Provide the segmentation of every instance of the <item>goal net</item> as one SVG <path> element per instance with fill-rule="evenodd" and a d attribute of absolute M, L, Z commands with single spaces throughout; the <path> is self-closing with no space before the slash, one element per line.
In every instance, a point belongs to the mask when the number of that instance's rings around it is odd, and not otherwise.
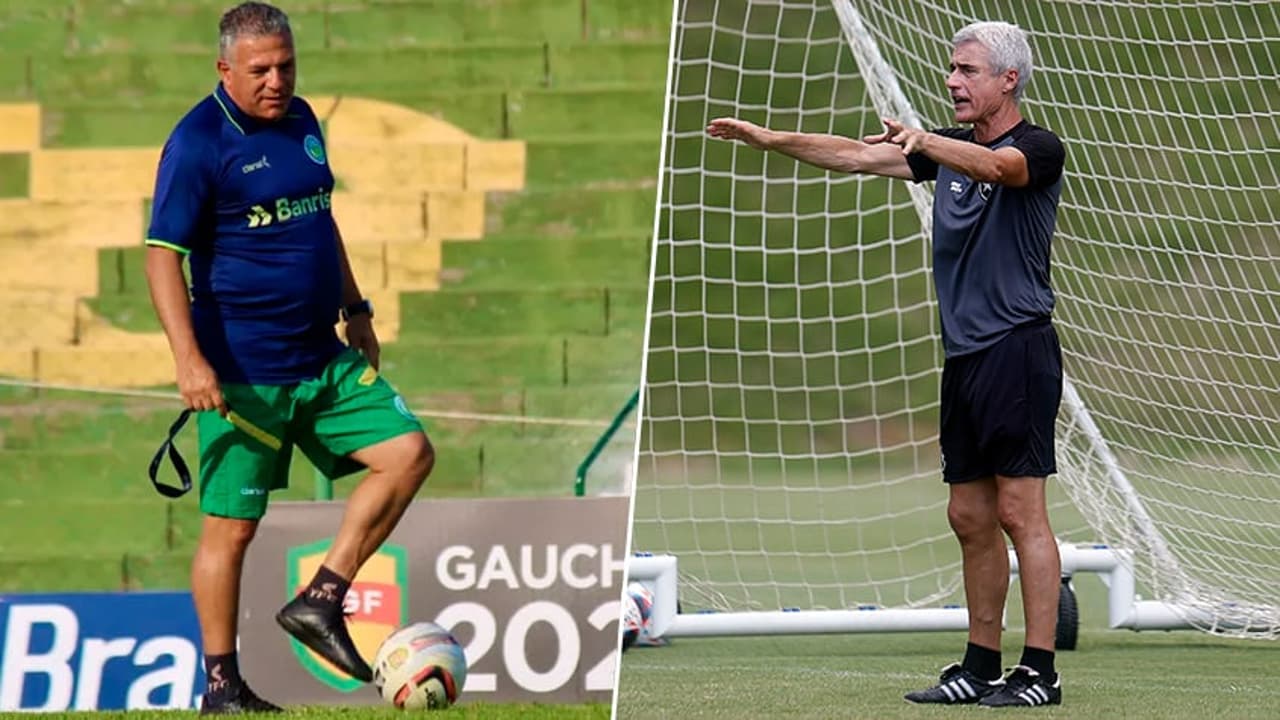
<path fill-rule="evenodd" d="M 682 1 L 674 39 L 632 548 L 679 557 L 683 609 L 754 610 L 940 606 L 963 602 L 958 548 L 947 525 L 937 445 L 941 348 L 927 237 L 932 185 L 830 173 L 704 134 L 709 119 L 729 115 L 780 129 L 859 136 L 880 131 L 880 116 L 896 116 L 929 128 L 953 124 L 945 83 L 952 33 L 973 20 L 1002 19 L 1029 30 L 1036 63 L 1022 108 L 1028 119 L 1058 132 L 1067 147 L 1066 177 L 1053 249 L 1053 279 L 1068 387 L 1057 431 L 1059 474 L 1050 480 L 1051 519 L 1062 542 L 1099 542 L 1130 549 L 1140 592 L 1185 608 L 1188 622 L 1215 632 L 1263 636 L 1280 634 L 1280 229 L 1279 17 L 1274 4 L 1256 2 L 1138 3 L 911 1 L 764 2 Z"/>

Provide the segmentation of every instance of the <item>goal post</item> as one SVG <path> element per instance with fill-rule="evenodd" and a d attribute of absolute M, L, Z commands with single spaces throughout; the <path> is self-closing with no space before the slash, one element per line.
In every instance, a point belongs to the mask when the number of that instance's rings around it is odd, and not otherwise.
<path fill-rule="evenodd" d="M 1280 16 L 1271 4 L 1215 2 L 1193 4 L 934 2 L 924 0 L 797 2 L 687 0 L 677 15 L 638 464 L 632 548 L 676 560 L 683 615 L 668 618 L 675 634 L 698 634 L 689 623 L 734 624 L 733 632 L 783 632 L 762 627 L 803 627 L 807 610 L 832 620 L 844 632 L 852 610 L 894 611 L 870 621 L 908 630 L 952 622 L 963 599 L 958 549 L 947 525 L 937 449 L 938 386 L 942 356 L 930 268 L 931 185 L 827 173 L 780 156 L 705 137 L 704 126 L 715 116 L 739 117 L 780 129 L 859 136 L 878 132 L 882 115 L 930 128 L 952 124 L 944 80 L 953 32 L 974 19 L 1009 20 L 1029 31 L 1036 59 L 1023 114 L 1063 136 L 1068 162 L 1053 251 L 1053 281 L 1068 380 L 1057 435 L 1059 473 L 1049 481 L 1051 516 L 1067 568 L 1103 573 L 1110 585 L 1113 627 L 1196 627 L 1223 634 L 1259 637 L 1280 635 L 1280 306 L 1280 124 L 1273 90 L 1280 78 Z M 631 568 L 658 577 L 650 556 Z"/>

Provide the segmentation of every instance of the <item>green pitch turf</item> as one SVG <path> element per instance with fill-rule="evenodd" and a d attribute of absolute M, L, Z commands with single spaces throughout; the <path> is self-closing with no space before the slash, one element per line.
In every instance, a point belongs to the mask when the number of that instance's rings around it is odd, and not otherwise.
<path fill-rule="evenodd" d="M 428 717 L 444 720 L 505 720 L 509 719 L 532 720 L 604 720 L 610 717 L 610 705 L 600 703 L 575 705 L 505 704 L 480 703 L 470 704 L 463 703 L 442 711 L 433 711 Z M 389 707 L 310 707 L 288 708 L 284 714 L 252 715 L 248 717 L 268 717 L 281 719 L 298 718 L 306 720 L 360 720 L 380 718 L 405 718 L 406 712 Z M 41 714 L 41 718 L 116 718 L 132 720 L 176 720 L 199 717 L 195 711 L 165 711 L 47 713 Z M 0 713 L 0 717 L 14 717 L 15 713 Z"/>
<path fill-rule="evenodd" d="M 1189 631 L 1135 634 L 1128 631 L 1091 630 L 1081 632 L 1080 649 L 1056 655 L 1063 682 L 1063 704 L 1058 707 L 1003 711 L 965 706 L 918 706 L 903 701 L 902 694 L 934 684 L 941 665 L 958 660 L 966 639 L 963 633 L 712 639 L 678 639 L 666 648 L 635 648 L 624 653 L 617 716 L 619 720 L 646 718 L 847 718 L 855 720 L 892 720 L 989 718 L 1007 716 L 1085 720 L 1185 720 L 1192 718 L 1243 720 L 1274 718 L 1280 703 L 1280 651 L 1271 643 L 1220 640 Z M 1006 634 L 1004 665 L 1016 663 L 1021 634 Z"/>

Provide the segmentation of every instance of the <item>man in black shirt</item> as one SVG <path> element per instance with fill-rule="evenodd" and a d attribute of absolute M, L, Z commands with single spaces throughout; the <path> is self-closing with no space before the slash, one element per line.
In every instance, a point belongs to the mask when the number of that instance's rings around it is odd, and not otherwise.
<path fill-rule="evenodd" d="M 775 131 L 732 118 L 713 119 L 706 131 L 713 137 L 740 140 L 758 149 L 773 150 L 828 170 L 874 174 L 918 182 L 934 179 L 933 268 L 945 353 L 941 392 L 941 445 L 944 479 L 950 489 L 948 518 L 962 549 L 964 583 L 969 613 L 969 642 L 963 661 L 944 668 L 938 685 L 905 695 L 910 702 L 999 706 L 1034 706 L 1061 703 L 1060 679 L 1053 665 L 1061 562 L 1046 510 L 1045 479 L 1055 471 L 1054 427 L 1062 389 L 1061 352 L 1051 318 L 1055 298 L 1050 286 L 1050 246 L 1060 194 L 1065 151 L 1056 134 L 1023 120 L 1018 104 L 1033 67 L 1025 32 L 1004 22 L 970 24 L 954 36 L 948 87 L 956 122 L 972 126 L 925 132 L 886 118 L 886 132 L 859 141 L 839 136 Z M 1026 619 L 1026 641 L 1019 664 L 1001 678 L 1001 622 L 1008 588 L 1009 564 L 1003 533 L 1007 533 L 1017 554 Z"/>

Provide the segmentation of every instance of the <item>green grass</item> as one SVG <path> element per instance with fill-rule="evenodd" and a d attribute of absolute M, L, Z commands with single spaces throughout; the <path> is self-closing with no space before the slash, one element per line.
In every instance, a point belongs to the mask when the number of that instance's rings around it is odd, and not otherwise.
<path fill-rule="evenodd" d="M 401 301 L 401 311 L 407 317 L 430 318 L 417 333 L 425 337 L 464 338 L 522 335 L 537 336 L 584 333 L 603 333 L 605 320 L 605 293 L 600 287 L 577 290 L 501 290 L 470 292 L 458 290 L 405 294 Z"/>
<path fill-rule="evenodd" d="M 527 180 L 529 188 L 559 187 L 571 183 L 606 186 L 620 182 L 640 182 L 653 179 L 658 171 L 659 148 L 650 135 L 623 135 L 617 137 L 584 139 L 577 136 L 565 136 L 557 138 L 544 138 L 529 142 L 527 146 L 528 169 Z"/>
<path fill-rule="evenodd" d="M 601 43 L 586 43 L 555 45 L 550 48 L 550 84 L 555 87 L 597 83 L 604 77 L 616 82 L 658 88 L 664 87 L 669 43 L 665 35 L 659 40 L 649 40 Z"/>
<path fill-rule="evenodd" d="M 560 287 L 603 287 L 634 286 L 637 275 L 647 274 L 650 260 L 648 235 L 621 236 L 538 237 L 491 237 L 480 243 L 451 243 L 446 245 L 443 263 L 449 287 L 472 289 L 520 288 L 529 284 L 531 279 L 554 274 L 564 267 L 574 267 L 580 275 L 565 281 Z"/>
<path fill-rule="evenodd" d="M 644 85 L 625 85 L 617 87 L 585 87 L 568 90 L 560 89 L 523 91 L 511 94 L 508 105 L 513 136 L 529 138 L 566 135 L 593 136 L 642 135 L 651 138 L 657 138 L 662 132 L 663 94 L 662 89 Z"/>
<path fill-rule="evenodd" d="M 538 0 L 499 0 L 479 4 L 462 0 L 428 0 L 411 3 L 294 3 L 288 8 L 298 47 L 304 50 L 376 45 L 409 46 L 426 44 L 487 42 L 494 39 L 563 42 L 587 39 L 666 39 L 671 5 L 663 0 L 644 0 L 634 3 L 591 2 L 584 7 L 576 2 L 549 3 Z M 150 0 L 122 5 L 101 0 L 71 3 L 64 0 L 37 4 L 10 3 L 0 13 L 0 38 L 6 45 L 37 40 L 40 47 L 67 48 L 87 52 L 122 50 L 156 52 L 205 47 L 226 4 L 207 0 L 184 0 L 172 3 Z"/>
<path fill-rule="evenodd" d="M 539 720 L 606 720 L 610 715 L 610 705 L 601 703 L 553 705 L 525 703 L 496 704 L 492 703 L 467 703 L 464 698 L 462 703 L 441 711 L 433 711 L 431 717 L 482 720 L 502 720 L 508 718 Z M 362 720 L 366 718 L 404 718 L 404 712 L 391 707 L 333 707 L 288 707 L 285 713 L 270 716 L 284 720 L 291 717 L 318 720 L 343 719 Z M 197 712 L 168 710 L 160 711 L 133 710 L 128 712 L 96 712 L 91 714 L 84 712 L 45 713 L 41 717 L 56 718 L 138 718 L 144 720 L 166 720 L 199 716 Z"/>
<path fill-rule="evenodd" d="M 605 187 L 581 187 L 567 186 L 536 188 L 521 193 L 491 194 L 487 206 L 487 231 L 494 236 L 536 235 L 563 237 L 576 235 L 636 233 L 648 238 L 652 233 L 656 192 L 656 176 L 627 182 L 619 181 Z"/>
<path fill-rule="evenodd" d="M 851 718 L 885 720 L 928 718 L 989 718 L 995 711 L 971 707 L 937 707 L 908 705 L 901 695 L 936 682 L 938 667 L 958 659 L 966 641 L 963 633 L 715 639 L 677 638 L 669 647 L 631 649 L 623 655 L 617 718 Z M 1247 720 L 1271 716 L 1280 700 L 1280 692 L 1270 680 L 1280 669 L 1280 655 L 1268 644 L 1225 641 L 1190 633 L 1132 633 L 1125 631 L 1082 630 L 1078 651 L 1058 652 L 1056 665 L 1063 677 L 1063 705 L 1034 710 L 1036 717 L 1099 720 L 1118 718 L 1173 720 L 1195 717 Z M 1005 639 L 1005 666 L 1016 662 L 1021 634 L 1009 633 Z"/>
<path fill-rule="evenodd" d="M 0 198 L 15 197 L 24 197 L 28 194 L 29 162 L 29 156 L 25 153 L 0 153 Z"/>

